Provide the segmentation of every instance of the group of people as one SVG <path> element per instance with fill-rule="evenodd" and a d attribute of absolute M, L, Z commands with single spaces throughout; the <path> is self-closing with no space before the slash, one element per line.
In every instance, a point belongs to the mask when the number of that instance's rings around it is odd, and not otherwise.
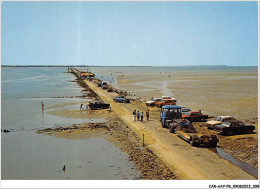
<path fill-rule="evenodd" d="M 139 121 L 139 119 L 142 123 L 143 121 L 143 116 L 144 118 L 143 112 L 140 113 L 138 109 L 138 111 L 134 110 L 133 113 L 133 120 L 136 121 L 136 120 Z M 149 109 L 146 110 L 146 116 L 148 122 L 149 119 Z"/>

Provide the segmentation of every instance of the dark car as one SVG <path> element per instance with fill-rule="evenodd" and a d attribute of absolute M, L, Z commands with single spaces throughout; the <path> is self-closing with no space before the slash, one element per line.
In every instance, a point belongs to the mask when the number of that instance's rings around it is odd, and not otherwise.
<path fill-rule="evenodd" d="M 122 96 L 118 96 L 112 99 L 115 100 L 113 101 L 117 102 L 130 103 L 130 99 L 125 97 L 126 96 L 120 95 Z"/>
<path fill-rule="evenodd" d="M 96 101 L 91 104 L 91 109 L 106 109 L 110 107 L 110 104 L 105 104 L 104 102 Z"/>
<path fill-rule="evenodd" d="M 203 120 L 208 119 L 208 115 L 203 114 L 199 111 L 191 111 L 187 112 L 188 113 L 182 115 L 182 118 L 186 119 L 192 122 L 198 121 L 198 122 Z"/>
<path fill-rule="evenodd" d="M 190 111 L 192 111 L 192 109 L 184 107 L 182 107 L 181 112 L 182 114 L 186 114 Z"/>
<path fill-rule="evenodd" d="M 228 135 L 230 136 L 234 134 L 238 134 L 253 133 L 254 129 L 255 131 L 255 126 L 247 124 L 242 123 L 244 122 L 236 121 L 231 121 L 227 122 L 223 122 L 221 125 L 218 125 L 214 126 L 214 129 L 219 131 L 224 135 Z"/>

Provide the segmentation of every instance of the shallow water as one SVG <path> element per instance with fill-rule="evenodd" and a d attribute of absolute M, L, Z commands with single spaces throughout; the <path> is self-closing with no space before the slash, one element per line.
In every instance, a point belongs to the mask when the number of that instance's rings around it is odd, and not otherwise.
<path fill-rule="evenodd" d="M 110 179 L 114 180 L 129 179 L 137 179 L 140 173 L 135 170 L 135 165 L 128 160 L 128 155 L 109 142 L 102 138 L 96 138 L 77 140 L 72 140 L 37 134 L 31 132 L 13 132 L 2 135 L 2 179 L 15 180 L 59 180 L 63 179 L 84 180 L 105 180 Z M 66 167 L 65 172 L 62 170 L 64 165 Z"/>
<path fill-rule="evenodd" d="M 216 148 L 214 151 L 221 157 L 224 159 L 225 159 L 233 164 L 238 166 L 242 168 L 245 171 L 256 178 L 257 180 L 258 178 L 258 169 L 247 164 L 237 159 L 233 156 L 225 152 L 219 148 Z"/>
<path fill-rule="evenodd" d="M 47 113 L 54 110 L 79 110 L 81 103 L 85 104 L 91 99 L 75 97 L 83 95 L 82 88 L 78 86 L 76 82 L 68 82 L 76 79 L 75 76 L 64 72 L 67 68 L 2 68 L 1 74 L 2 78 L 1 121 L 1 128 L 10 130 L 10 133 L 1 133 L 1 160 L 2 158 L 1 167 L 2 179 L 7 180 L 16 180 L 23 179 L 27 180 L 58 179 L 102 179 L 135 179 L 139 177 L 140 173 L 134 169 L 134 164 L 128 160 L 128 155 L 126 154 L 109 142 L 101 138 L 96 138 L 81 140 L 72 140 L 37 134 L 34 132 L 39 129 L 49 128 L 89 122 L 104 122 L 106 119 L 82 118 L 72 118 L 60 117 Z M 41 110 L 41 102 L 45 103 L 45 111 Z M 66 173 L 61 170 L 64 164 L 66 165 Z"/>

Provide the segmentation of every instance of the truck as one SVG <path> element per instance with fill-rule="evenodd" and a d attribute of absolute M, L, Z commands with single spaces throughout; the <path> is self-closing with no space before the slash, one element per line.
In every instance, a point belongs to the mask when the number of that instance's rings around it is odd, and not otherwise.
<path fill-rule="evenodd" d="M 178 135 L 177 136 L 188 142 L 191 146 L 197 146 L 212 147 L 216 147 L 219 140 L 216 135 L 206 135 L 198 133 L 197 132 L 195 128 L 192 124 L 192 123 L 187 120 L 183 120 L 183 122 L 179 122 L 178 126 L 176 127 L 174 132 Z"/>
<path fill-rule="evenodd" d="M 175 122 L 176 119 L 181 119 L 182 117 L 181 108 L 180 106 L 172 105 L 164 105 L 166 106 L 162 106 L 160 116 L 160 121 L 163 129 L 164 128 L 169 128 L 172 124 L 176 125 Z M 171 125 L 169 124 L 172 123 Z"/>
<path fill-rule="evenodd" d="M 181 138 L 188 142 L 193 146 L 203 146 L 216 147 L 219 140 L 218 139 L 216 135 L 205 135 L 197 133 L 194 127 L 191 122 L 185 119 L 182 119 L 182 110 L 181 112 L 182 107 L 173 105 L 168 105 L 166 106 L 162 106 L 161 111 L 160 119 L 162 127 L 164 128 L 168 128 L 170 133 L 175 133 Z"/>

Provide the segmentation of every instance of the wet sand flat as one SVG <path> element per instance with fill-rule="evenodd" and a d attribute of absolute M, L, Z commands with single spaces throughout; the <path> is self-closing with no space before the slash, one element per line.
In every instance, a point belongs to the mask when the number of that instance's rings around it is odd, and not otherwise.
<path fill-rule="evenodd" d="M 258 117 L 258 85 L 257 70 L 254 72 L 240 72 L 242 71 L 226 72 L 215 71 L 208 72 L 203 71 L 189 72 L 163 72 L 139 74 L 127 74 L 123 77 L 117 76 L 117 86 L 119 89 L 131 92 L 138 98 L 145 99 L 150 99 L 151 97 L 170 96 L 176 98 L 178 101 L 178 105 L 185 106 L 195 110 L 201 109 L 203 112 L 214 116 L 225 115 L 230 115 L 235 116 L 239 119 L 243 120 L 246 119 L 250 119 Z"/>

